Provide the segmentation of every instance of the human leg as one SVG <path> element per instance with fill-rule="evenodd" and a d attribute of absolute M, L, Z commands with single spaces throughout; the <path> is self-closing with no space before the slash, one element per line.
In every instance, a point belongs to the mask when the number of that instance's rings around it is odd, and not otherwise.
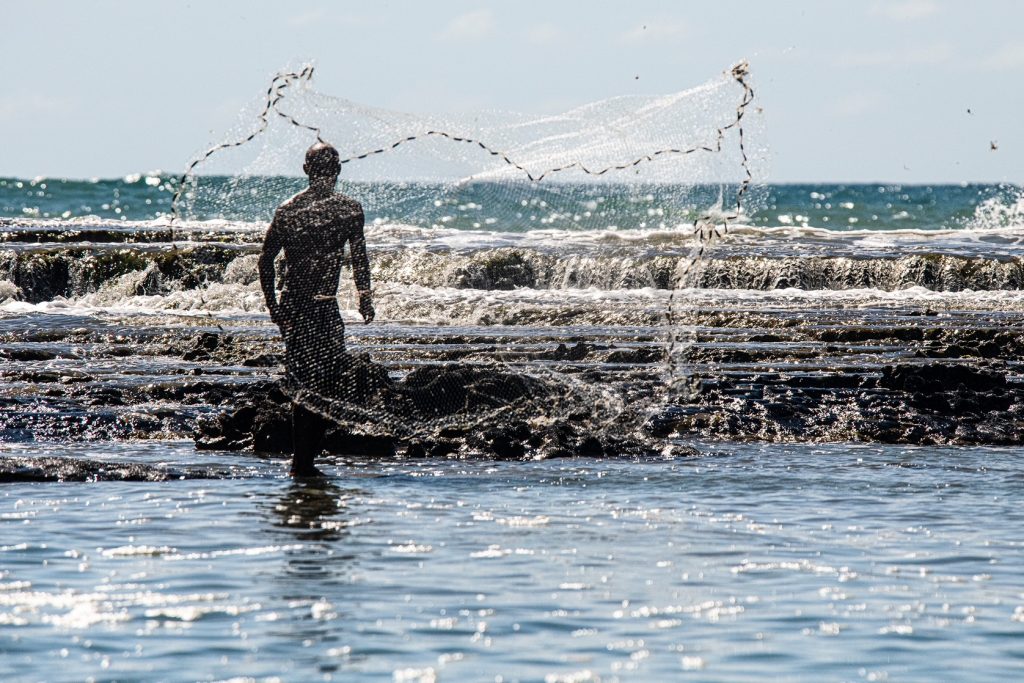
<path fill-rule="evenodd" d="M 293 403 L 292 410 L 292 423 L 293 457 L 291 469 L 292 476 L 301 477 L 322 476 L 321 472 L 314 466 L 315 459 L 320 451 L 325 431 L 325 422 L 323 418 L 297 403 Z"/>

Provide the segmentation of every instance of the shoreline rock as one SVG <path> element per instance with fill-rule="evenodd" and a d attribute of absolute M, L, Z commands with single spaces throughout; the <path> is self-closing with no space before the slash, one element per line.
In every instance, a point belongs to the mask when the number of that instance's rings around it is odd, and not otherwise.
<path fill-rule="evenodd" d="M 915 445 L 1024 445 L 1024 384 L 1007 381 L 1005 366 L 987 361 L 974 364 L 932 361 L 919 364 L 901 363 L 883 366 L 878 373 L 850 374 L 839 373 L 809 377 L 776 373 L 757 373 L 703 380 L 699 394 L 690 401 L 669 407 L 647 425 L 653 435 L 723 439 L 784 441 L 791 442 L 868 442 Z"/>
<path fill-rule="evenodd" d="M 355 361 L 350 380 L 353 395 L 350 402 L 332 401 L 303 391 L 304 405 L 325 416 L 343 411 L 354 402 L 370 411 L 387 409 L 389 418 L 408 421 L 366 433 L 345 428 L 346 418 L 328 424 L 322 450 L 328 454 L 379 457 L 484 457 L 498 459 L 543 459 L 557 457 L 648 457 L 662 455 L 693 455 L 694 450 L 595 427 L 584 409 L 566 413 L 561 420 L 537 420 L 544 415 L 545 403 L 553 398 L 551 388 L 535 378 L 485 367 L 456 365 L 413 370 L 400 382 L 381 377 L 382 368 L 363 357 Z M 251 450 L 256 452 L 291 454 L 291 396 L 281 383 L 271 382 L 247 393 L 247 403 L 198 423 L 194 438 L 199 450 Z"/>
<path fill-rule="evenodd" d="M 200 468 L 174 469 L 127 462 L 108 462 L 56 456 L 40 457 L 0 456 L 0 483 L 49 482 L 87 482 L 110 481 L 157 482 L 174 480 L 227 478 L 231 476 L 230 471 Z"/>
<path fill-rule="evenodd" d="M 672 439 L 786 442 L 847 442 L 922 445 L 1024 445 L 1024 379 L 1018 359 L 1024 348 L 1017 326 L 943 320 L 914 311 L 871 324 L 871 319 L 838 322 L 830 313 L 808 322 L 764 312 L 710 312 L 701 319 L 716 332 L 695 342 L 683 361 L 693 374 L 674 385 L 683 388 L 691 378 L 698 390 L 674 397 L 664 375 L 663 349 L 652 336 L 630 338 L 539 335 L 520 346 L 513 336 L 433 333 L 400 350 L 388 349 L 386 334 L 368 343 L 383 345 L 387 367 L 354 354 L 348 367 L 356 390 L 346 403 L 314 386 L 308 404 L 338 423 L 364 427 L 329 431 L 327 452 L 378 457 L 482 457 L 499 459 L 580 456 L 652 455 L 672 446 Z M 0 370 L 9 390 L 0 399 L 0 440 L 7 442 L 70 442 L 195 437 L 198 448 L 290 453 L 290 397 L 277 377 L 282 343 L 274 336 L 194 330 L 185 335 L 157 329 L 132 336 L 75 328 L 5 333 Z M 607 386 L 638 409 L 628 425 L 595 430 L 595 407 L 566 388 Z M 169 364 L 170 369 L 140 382 L 110 382 L 89 361 L 131 365 L 136 359 Z M 388 371 L 409 373 L 401 380 L 389 378 Z"/>

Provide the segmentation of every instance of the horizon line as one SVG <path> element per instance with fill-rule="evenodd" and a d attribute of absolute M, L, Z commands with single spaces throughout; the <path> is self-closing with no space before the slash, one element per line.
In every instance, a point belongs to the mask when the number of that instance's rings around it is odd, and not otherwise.
<path fill-rule="evenodd" d="M 1000 185 L 1024 187 L 1024 181 L 971 179 L 967 180 L 884 180 L 880 179 L 866 180 L 787 180 L 776 180 L 754 181 L 754 185 L 766 186 L 783 185 L 862 185 L 947 186 Z M 31 178 L 0 174 L 0 181 L 12 181 L 35 183 L 46 181 L 95 183 L 102 182 L 123 182 L 133 184 L 147 177 L 159 177 L 176 181 L 181 174 L 156 169 L 151 171 L 130 173 L 119 176 L 94 176 L 86 177 L 66 175 L 38 175 Z M 419 178 L 391 179 L 347 179 L 339 176 L 339 183 L 432 183 L 443 184 L 460 182 Z M 701 185 L 740 184 L 743 180 L 723 181 L 696 180 L 689 183 L 681 181 L 665 182 L 648 181 L 636 184 L 659 185 L 677 185 L 686 184 Z M 550 181 L 544 184 L 586 184 L 599 185 L 616 183 L 608 180 L 596 181 L 580 180 L 576 181 Z M 255 178 L 284 178 L 305 179 L 304 175 L 278 174 L 255 174 L 246 177 Z M 224 178 L 237 177 L 229 174 L 199 173 L 193 175 L 203 178 Z M 507 182 L 531 184 L 529 180 L 485 180 L 477 182 Z M 125 179 L 138 175 L 138 180 L 130 181 Z M 632 184 L 627 181 L 617 184 Z"/>

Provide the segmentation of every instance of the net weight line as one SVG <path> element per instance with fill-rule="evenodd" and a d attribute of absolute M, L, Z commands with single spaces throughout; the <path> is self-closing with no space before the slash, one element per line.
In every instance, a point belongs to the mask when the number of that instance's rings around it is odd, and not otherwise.
<path fill-rule="evenodd" d="M 752 176 L 748 166 L 748 159 L 745 151 L 741 121 L 747 107 L 754 98 L 753 90 L 745 80 L 749 73 L 748 63 L 744 61 L 734 66 L 729 73 L 744 87 L 744 97 L 736 111 L 736 118 L 730 123 L 717 129 L 716 139 L 713 146 L 699 145 L 684 149 L 676 148 L 665 148 L 646 154 L 626 163 L 608 166 L 598 169 L 590 169 L 582 161 L 575 161 L 565 165 L 547 169 L 536 175 L 519 163 L 513 160 L 505 153 L 493 149 L 482 141 L 467 137 L 457 136 L 447 132 L 430 130 L 422 134 L 409 136 L 399 140 L 388 146 L 343 159 L 339 163 L 344 164 L 378 155 L 394 149 L 405 143 L 432 136 L 445 138 L 455 142 L 459 142 L 477 146 L 492 156 L 498 157 L 507 165 L 521 171 L 530 182 L 539 182 L 552 175 L 573 169 L 577 169 L 590 176 L 601 176 L 608 172 L 628 169 L 646 162 L 653 162 L 657 157 L 665 155 L 686 155 L 701 151 L 711 153 L 720 153 L 725 135 L 731 129 L 738 128 L 740 141 L 739 143 L 745 175 L 737 200 L 737 212 L 741 207 L 741 199 L 752 181 Z M 283 115 L 293 121 L 289 116 Z"/>
<path fill-rule="evenodd" d="M 438 130 L 429 130 L 423 133 L 404 137 L 387 146 L 340 159 L 340 164 L 347 164 L 391 151 L 406 143 L 431 137 L 437 137 L 476 146 L 491 156 L 497 157 L 507 165 L 523 173 L 529 182 L 539 182 L 554 174 L 576 169 L 587 175 L 598 177 L 612 171 L 625 170 L 667 155 L 687 155 L 697 152 L 720 153 L 728 130 L 737 129 L 744 176 L 736 196 L 736 214 L 742 212 L 742 200 L 753 181 L 745 145 L 742 120 L 748 106 L 754 98 L 754 91 L 748 82 L 749 64 L 743 60 L 730 69 L 729 74 L 742 86 L 744 93 L 732 122 L 717 128 L 714 143 L 684 148 L 667 148 L 654 151 L 626 162 L 595 169 L 589 168 L 580 160 L 534 173 L 504 153 L 494 149 L 483 141 Z M 266 92 L 265 105 L 258 116 L 259 126 L 244 138 L 215 145 L 191 161 L 183 172 L 172 200 L 170 222 L 172 226 L 180 217 L 179 203 L 187 183 L 194 175 L 196 168 L 217 152 L 249 143 L 269 128 L 271 111 L 292 125 L 313 132 L 319 142 L 326 142 L 321 136 L 321 129 L 299 121 L 279 107 L 289 87 L 299 83 L 311 83 L 315 68 L 309 64 L 296 72 L 286 72 L 275 75 Z M 734 221 L 739 215 L 725 217 Z"/>
<path fill-rule="evenodd" d="M 753 182 L 743 125 L 743 119 L 749 106 L 753 102 L 755 94 L 749 82 L 749 63 L 743 59 L 730 69 L 729 74 L 742 88 L 743 96 L 736 109 L 736 116 L 728 125 L 718 128 L 714 151 L 720 153 L 726 132 L 736 128 L 743 176 L 735 197 L 734 210 L 728 214 L 716 216 L 710 212 L 698 217 L 693 223 L 697 244 L 683 263 L 677 266 L 670 289 L 666 311 L 666 322 L 669 329 L 669 339 L 665 353 L 669 391 L 675 390 L 680 383 L 676 378 L 679 370 L 681 349 L 685 350 L 685 335 L 681 332 L 674 310 L 675 301 L 679 286 L 702 260 L 707 250 L 712 247 L 716 240 L 727 234 L 731 223 L 741 218 L 743 214 L 743 201 Z M 692 395 L 695 386 L 688 380 L 683 380 L 684 389 Z"/>
<path fill-rule="evenodd" d="M 320 136 L 320 129 L 297 121 L 277 108 L 278 103 L 284 98 L 286 89 L 297 83 L 312 81 L 314 66 L 307 65 L 299 71 L 280 73 L 274 76 L 266 92 L 266 99 L 264 107 L 258 116 L 259 126 L 247 136 L 238 140 L 221 143 L 211 147 L 190 162 L 181 176 L 172 199 L 170 223 L 172 226 L 179 218 L 179 203 L 189 180 L 194 176 L 196 168 L 216 153 L 229 148 L 239 147 L 250 142 L 267 130 L 270 123 L 270 114 L 272 110 L 295 126 L 315 133 L 318 141 L 325 142 Z"/>
<path fill-rule="evenodd" d="M 180 217 L 179 204 L 189 180 L 193 178 L 197 167 L 219 151 L 247 144 L 266 131 L 270 123 L 270 114 L 272 110 L 294 126 L 314 132 L 318 141 L 323 142 L 319 128 L 303 124 L 277 108 L 278 103 L 284 98 L 286 89 L 297 83 L 310 82 L 314 74 L 314 66 L 306 65 L 298 72 L 286 72 L 275 75 L 267 89 L 264 107 L 258 116 L 259 126 L 248 135 L 241 139 L 214 145 L 190 162 L 181 176 L 171 202 L 171 215 L 169 221 L 169 227 L 172 255 L 180 251 L 175 239 L 174 224 Z M 201 287 L 197 287 L 200 302 L 205 308 L 207 303 Z M 207 317 L 223 332 L 223 326 L 214 319 L 212 312 L 207 311 Z M 186 270 L 200 283 L 195 271 L 183 263 Z"/>

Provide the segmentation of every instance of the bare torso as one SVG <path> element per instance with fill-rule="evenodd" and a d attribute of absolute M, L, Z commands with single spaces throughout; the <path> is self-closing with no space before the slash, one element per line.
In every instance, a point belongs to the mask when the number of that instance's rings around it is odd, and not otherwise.
<path fill-rule="evenodd" d="M 355 284 L 361 294 L 370 290 L 369 268 L 363 232 L 364 215 L 360 204 L 347 196 L 333 192 L 326 193 L 307 190 L 298 194 L 280 206 L 266 235 L 260 260 L 261 285 L 271 314 L 277 324 L 294 325 L 305 307 L 320 308 L 326 304 L 336 306 L 336 297 L 346 242 L 350 248 Z M 285 256 L 285 273 L 280 301 L 276 297 L 274 258 L 283 249 Z"/>

